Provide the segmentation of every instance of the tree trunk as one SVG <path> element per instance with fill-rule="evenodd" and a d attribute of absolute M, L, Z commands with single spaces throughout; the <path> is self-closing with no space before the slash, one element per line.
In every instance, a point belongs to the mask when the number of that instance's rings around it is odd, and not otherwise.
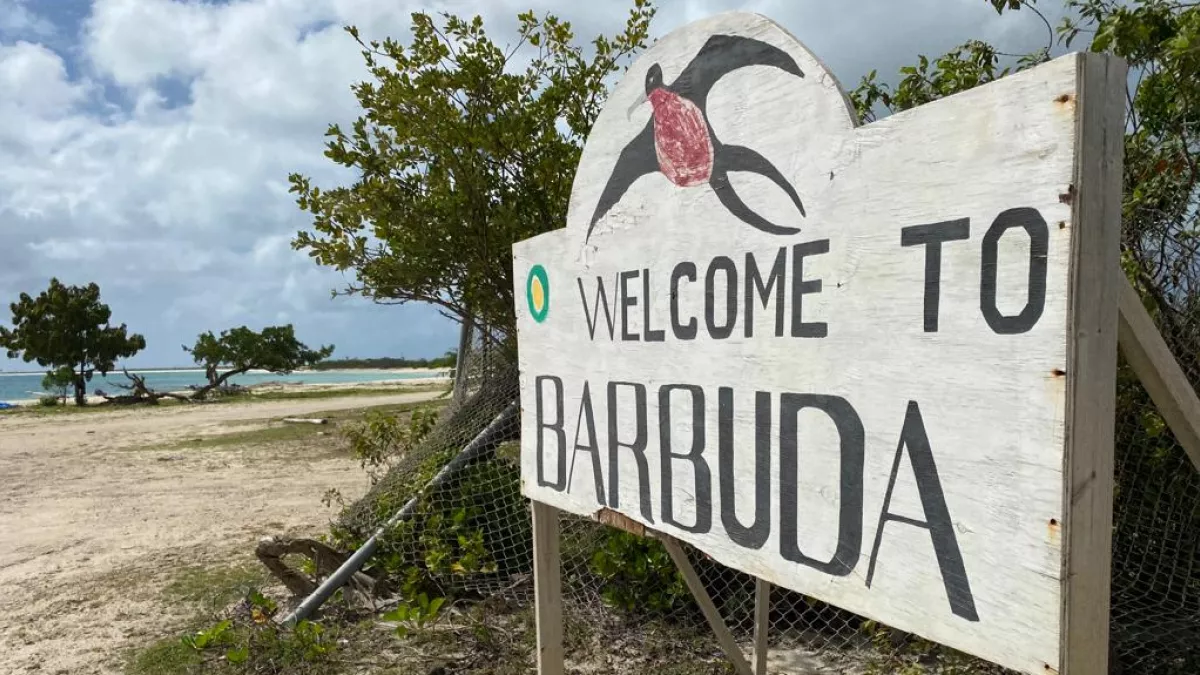
<path fill-rule="evenodd" d="M 74 382 L 74 395 L 76 405 L 81 407 L 86 405 L 86 381 L 82 373 L 77 373 Z"/>
<path fill-rule="evenodd" d="M 209 383 L 196 390 L 192 396 L 192 400 L 204 400 L 207 395 L 214 389 L 219 388 L 233 376 L 246 373 L 249 369 L 230 370 L 214 378 L 212 373 L 215 373 L 215 370 L 208 374 L 209 379 Z"/>

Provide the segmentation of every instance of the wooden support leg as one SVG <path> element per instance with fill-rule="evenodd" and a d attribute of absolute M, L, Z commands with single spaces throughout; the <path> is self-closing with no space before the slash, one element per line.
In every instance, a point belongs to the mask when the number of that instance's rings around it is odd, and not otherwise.
<path fill-rule="evenodd" d="M 1200 471 L 1200 400 L 1145 309 L 1137 292 L 1125 278 L 1123 273 L 1119 273 L 1121 277 L 1119 303 L 1120 317 L 1118 331 L 1119 346 L 1128 363 L 1140 380 L 1177 440 L 1184 449 L 1196 468 Z"/>
<path fill-rule="evenodd" d="M 561 567 L 559 529 L 559 511 L 555 508 L 532 500 L 536 623 L 538 652 L 537 665 L 539 675 L 564 675 L 564 666 L 561 581 Z"/>
<path fill-rule="evenodd" d="M 756 581 L 755 606 L 754 641 L 755 675 L 767 675 L 767 663 L 770 601 L 771 583 L 759 577 Z"/>
<path fill-rule="evenodd" d="M 661 536 L 660 539 L 682 575 L 690 591 L 696 600 L 716 636 L 721 649 L 732 663 L 737 675 L 753 675 L 747 660 L 714 604 L 682 548 L 674 539 L 667 536 Z"/>

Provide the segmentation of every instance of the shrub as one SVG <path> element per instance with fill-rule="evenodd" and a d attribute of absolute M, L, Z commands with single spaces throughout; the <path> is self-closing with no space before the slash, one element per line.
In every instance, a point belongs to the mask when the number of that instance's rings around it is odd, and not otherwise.
<path fill-rule="evenodd" d="M 420 443 L 436 425 L 439 414 L 438 406 L 426 406 L 414 410 L 405 424 L 394 412 L 369 411 L 362 421 L 345 427 L 340 433 L 348 443 L 353 454 L 375 482 L 397 462 L 403 460 L 414 447 Z"/>
<path fill-rule="evenodd" d="M 616 608 L 626 611 L 647 611 L 661 614 L 692 606 L 690 593 L 681 575 L 661 542 L 627 533 L 616 529 L 608 529 L 600 546 L 592 555 L 590 569 L 602 580 L 601 595 L 605 602 Z"/>

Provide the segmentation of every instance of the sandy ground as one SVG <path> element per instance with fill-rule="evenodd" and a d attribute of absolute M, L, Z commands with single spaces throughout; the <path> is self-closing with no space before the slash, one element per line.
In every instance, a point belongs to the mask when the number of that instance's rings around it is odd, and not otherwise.
<path fill-rule="evenodd" d="M 237 447 L 186 450 L 170 449 L 177 441 L 254 428 L 236 423 L 433 398 L 436 391 L 327 399 L 103 411 L 95 413 L 0 416 L 0 673 L 119 673 L 121 650 L 161 635 L 164 620 L 157 593 L 180 566 L 226 561 L 233 555 L 251 561 L 254 542 L 269 533 L 317 533 L 334 513 L 320 502 L 327 488 L 355 498 L 368 488 L 366 476 L 353 459 L 341 454 L 310 451 L 296 455 Z"/>

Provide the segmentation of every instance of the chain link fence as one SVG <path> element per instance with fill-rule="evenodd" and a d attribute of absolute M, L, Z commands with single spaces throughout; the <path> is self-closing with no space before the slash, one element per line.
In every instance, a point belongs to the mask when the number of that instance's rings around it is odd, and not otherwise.
<path fill-rule="evenodd" d="M 399 457 L 365 497 L 345 510 L 334 531 L 343 547 L 357 544 L 411 501 L 410 516 L 390 528 L 364 572 L 388 580 L 389 590 L 406 602 L 435 597 L 451 598 L 457 607 L 503 599 L 502 609 L 487 609 L 517 617 L 509 630 L 521 632 L 525 665 L 532 668 L 532 545 L 529 506 L 520 493 L 519 417 L 500 414 L 518 398 L 518 375 L 509 342 L 485 331 L 476 333 L 459 355 L 456 392 L 431 430 Z M 1134 375 L 1123 362 L 1119 370 L 1111 630 L 1112 673 L 1146 675 L 1196 675 L 1200 670 L 1200 475 L 1175 440 Z M 730 673 L 706 623 L 661 543 L 564 513 L 560 524 L 567 661 L 582 672 Z M 791 591 L 774 588 L 771 599 L 769 642 L 771 673 L 934 673 L 977 674 L 1010 672 Z M 753 623 L 755 578 L 715 563 L 697 550 L 688 549 L 691 559 L 727 624 L 749 653 Z M 431 479 L 487 428 L 489 443 L 434 488 L 427 487 Z M 1200 321 L 1176 334 L 1164 333 L 1175 350 L 1188 335 L 1200 335 Z M 1192 382 L 1200 381 L 1200 370 L 1194 357 L 1181 359 Z"/>

